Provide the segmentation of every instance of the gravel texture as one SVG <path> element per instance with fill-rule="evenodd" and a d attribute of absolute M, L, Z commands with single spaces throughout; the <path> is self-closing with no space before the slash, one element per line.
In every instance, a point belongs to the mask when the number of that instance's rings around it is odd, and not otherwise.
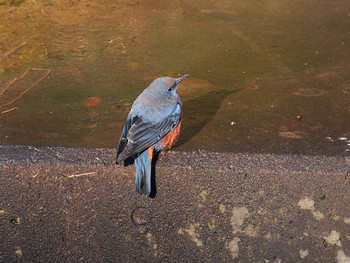
<path fill-rule="evenodd" d="M 297 155 L 231 154 L 203 152 L 169 152 L 161 155 L 157 164 L 157 194 L 155 198 L 144 198 L 134 191 L 134 167 L 114 166 L 115 150 L 107 149 L 78 149 L 18 146 L 0 146 L 0 168 L 0 262 L 306 262 L 330 262 L 347 263 L 350 259 L 350 159 L 343 157 L 303 156 Z"/>

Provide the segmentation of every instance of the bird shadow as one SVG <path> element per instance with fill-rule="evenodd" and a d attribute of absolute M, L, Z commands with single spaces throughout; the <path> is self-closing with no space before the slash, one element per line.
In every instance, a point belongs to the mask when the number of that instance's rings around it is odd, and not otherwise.
<path fill-rule="evenodd" d="M 231 91 L 225 90 L 218 90 L 207 93 L 201 96 L 191 100 L 187 100 L 184 104 L 184 119 L 180 138 L 176 146 L 178 147 L 184 144 L 190 140 L 198 134 L 214 117 L 217 113 L 223 100 L 227 97 L 244 89 L 244 88 Z"/>
<path fill-rule="evenodd" d="M 158 160 L 159 156 L 159 152 L 155 151 L 154 150 L 151 166 L 151 191 L 149 195 L 150 198 L 155 198 L 157 193 L 156 176 L 156 164 Z"/>

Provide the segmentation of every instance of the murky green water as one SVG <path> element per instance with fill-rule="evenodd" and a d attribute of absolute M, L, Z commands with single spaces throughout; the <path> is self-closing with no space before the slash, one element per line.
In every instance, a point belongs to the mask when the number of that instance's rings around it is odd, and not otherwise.
<path fill-rule="evenodd" d="M 29 68 L 43 68 L 52 69 L 52 73 L 11 106 L 1 108 L 1 112 L 17 107 L 14 111 L 0 115 L 0 144 L 17 144 L 95 147 L 115 147 L 126 116 L 134 99 L 154 78 L 166 75 L 190 74 L 191 78 L 184 81 L 180 89 L 185 103 L 185 117 L 181 139 L 177 146 L 178 150 L 204 149 L 208 150 L 319 154 L 350 154 L 350 85 L 349 34 L 350 6 L 348 0 L 324 1 L 245 1 L 241 0 L 231 1 L 157 1 L 153 0 L 111 1 L 28 0 L 24 1 L 0 1 L 0 90 L 13 79 L 20 76 Z M 43 76 L 43 71 L 31 71 L 21 80 L 16 82 L 0 99 L 0 104 L 6 103 Z"/>

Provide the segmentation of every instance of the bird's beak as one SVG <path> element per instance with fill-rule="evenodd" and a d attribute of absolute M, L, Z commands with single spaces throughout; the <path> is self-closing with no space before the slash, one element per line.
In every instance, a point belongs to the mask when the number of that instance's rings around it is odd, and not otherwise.
<path fill-rule="evenodd" d="M 186 75 L 184 75 L 176 79 L 176 84 L 179 84 L 181 81 L 189 76 L 187 73 Z"/>

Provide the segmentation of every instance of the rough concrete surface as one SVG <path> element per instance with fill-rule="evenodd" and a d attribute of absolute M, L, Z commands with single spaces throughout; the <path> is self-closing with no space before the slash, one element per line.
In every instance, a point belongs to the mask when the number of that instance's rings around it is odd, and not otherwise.
<path fill-rule="evenodd" d="M 113 166 L 115 151 L 108 149 L 78 149 L 10 146 L 0 146 L 0 262 L 306 262 L 327 262 L 350 263 L 350 159 L 343 157 L 331 157 L 288 155 L 240 154 L 199 152 L 169 152 L 162 155 L 157 164 L 157 195 L 153 199 L 140 196 L 134 191 L 134 167 Z"/>

